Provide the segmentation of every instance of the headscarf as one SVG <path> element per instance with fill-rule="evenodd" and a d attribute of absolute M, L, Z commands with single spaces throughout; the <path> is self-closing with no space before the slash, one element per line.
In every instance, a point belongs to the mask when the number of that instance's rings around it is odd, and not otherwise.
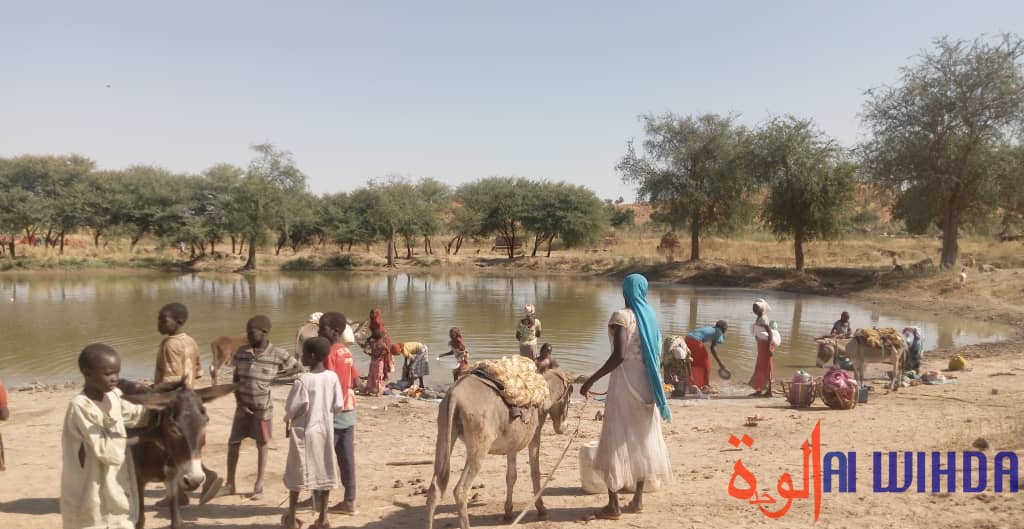
<path fill-rule="evenodd" d="M 763 299 L 757 299 L 754 303 L 755 306 L 759 306 L 762 310 L 762 314 L 767 314 L 771 309 L 770 305 Z"/>
<path fill-rule="evenodd" d="M 652 396 L 663 420 L 671 422 L 671 412 L 664 391 L 660 369 L 659 354 L 662 341 L 658 322 L 654 311 L 646 299 L 648 287 L 648 280 L 640 274 L 631 274 L 625 278 L 623 285 L 623 295 L 627 305 L 633 312 L 636 318 L 643 351 L 644 362 L 651 388 Z"/>
<path fill-rule="evenodd" d="M 320 318 L 323 316 L 323 312 L 313 312 L 315 313 L 311 313 L 307 322 L 319 325 Z"/>

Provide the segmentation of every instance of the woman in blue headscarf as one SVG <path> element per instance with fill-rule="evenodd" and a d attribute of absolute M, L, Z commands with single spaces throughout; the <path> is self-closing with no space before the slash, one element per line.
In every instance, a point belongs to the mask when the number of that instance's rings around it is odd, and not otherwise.
<path fill-rule="evenodd" d="M 642 275 L 633 274 L 626 277 L 623 286 L 626 308 L 614 312 L 608 324 L 612 354 L 602 367 L 583 384 L 579 392 L 588 399 L 594 383 L 610 373 L 608 392 L 599 444 L 593 468 L 604 477 L 610 501 L 594 516 L 604 519 L 619 519 L 622 512 L 642 512 L 644 483 L 659 480 L 666 481 L 671 478 L 671 467 L 661 428 L 661 421 L 671 419 L 659 369 L 661 337 L 655 313 L 646 300 L 648 282 Z M 617 492 L 635 485 L 635 495 L 627 506 L 620 509 Z"/>

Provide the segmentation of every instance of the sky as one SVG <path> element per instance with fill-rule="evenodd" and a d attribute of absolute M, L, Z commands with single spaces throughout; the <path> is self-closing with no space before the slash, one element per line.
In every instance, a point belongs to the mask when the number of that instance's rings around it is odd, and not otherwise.
<path fill-rule="evenodd" d="M 634 192 L 614 170 L 630 139 L 643 139 L 640 114 L 734 114 L 742 124 L 754 126 L 775 115 L 812 117 L 827 134 L 852 147 L 862 136 L 859 119 L 866 89 L 897 81 L 899 69 L 939 36 L 971 39 L 981 34 L 1024 33 L 1024 2 L 883 1 L 665 2 L 629 1 L 449 1 L 275 2 L 240 1 L 108 2 L 103 0 L 58 2 L 0 0 L 0 155 L 80 153 L 106 170 L 147 163 L 182 172 L 198 172 L 220 161 L 244 166 L 253 156 L 248 146 L 269 141 L 291 152 L 315 193 L 347 191 L 384 176 L 432 177 L 453 185 L 496 174 L 585 184 L 603 198 L 633 198 Z"/>

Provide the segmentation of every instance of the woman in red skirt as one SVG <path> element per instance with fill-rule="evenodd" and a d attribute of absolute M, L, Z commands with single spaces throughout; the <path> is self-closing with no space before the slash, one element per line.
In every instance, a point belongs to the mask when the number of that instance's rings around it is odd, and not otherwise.
<path fill-rule="evenodd" d="M 771 387 L 773 376 L 773 354 L 774 350 L 772 330 L 766 316 L 771 306 L 763 299 L 758 299 L 753 305 L 752 309 L 757 318 L 751 329 L 757 346 L 757 357 L 754 372 L 749 384 L 755 391 L 750 395 L 756 397 L 771 397 Z"/>
<path fill-rule="evenodd" d="M 724 367 L 717 353 L 716 346 L 724 343 L 724 335 L 728 328 L 727 321 L 720 320 L 713 326 L 700 327 L 690 332 L 684 339 L 693 359 L 689 384 L 697 387 L 703 391 L 710 386 L 710 369 L 709 356 L 704 344 L 706 342 L 710 343 L 711 353 L 721 369 Z"/>

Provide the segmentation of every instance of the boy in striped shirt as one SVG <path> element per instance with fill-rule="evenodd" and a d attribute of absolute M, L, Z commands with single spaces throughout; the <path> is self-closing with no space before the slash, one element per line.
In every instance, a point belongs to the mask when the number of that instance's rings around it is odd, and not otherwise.
<path fill-rule="evenodd" d="M 268 337 L 271 326 L 269 318 L 261 314 L 251 318 L 246 325 L 247 344 L 239 348 L 232 361 L 235 368 L 233 380 L 237 385 L 235 392 L 236 406 L 229 442 L 227 469 L 227 482 L 224 487 L 224 494 L 232 494 L 236 492 L 235 478 L 241 443 L 246 438 L 255 439 L 258 450 L 258 464 L 256 480 L 251 500 L 260 500 L 263 495 L 263 482 L 268 453 L 267 443 L 271 440 L 272 401 L 271 394 L 271 383 L 276 377 L 291 375 L 301 371 L 301 367 L 292 354 L 271 344 Z"/>

